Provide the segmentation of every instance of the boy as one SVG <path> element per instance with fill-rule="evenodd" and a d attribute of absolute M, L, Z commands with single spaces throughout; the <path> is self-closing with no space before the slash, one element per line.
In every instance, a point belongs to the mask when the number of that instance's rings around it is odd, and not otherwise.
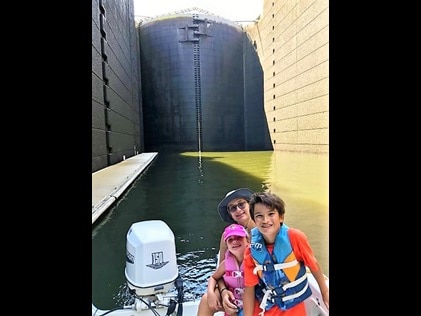
<path fill-rule="evenodd" d="M 326 284 L 323 274 L 304 233 L 297 229 L 289 228 L 284 222 L 285 202 L 275 194 L 262 192 L 252 194 L 250 201 L 250 214 L 257 227 L 251 230 L 251 242 L 244 255 L 245 290 L 243 295 L 244 307 L 244 316 L 272 316 L 276 315 L 293 316 L 306 316 L 304 300 L 310 296 L 311 292 L 307 282 L 306 267 L 308 267 L 315 278 L 322 294 L 324 303 L 329 309 L 329 290 Z"/>

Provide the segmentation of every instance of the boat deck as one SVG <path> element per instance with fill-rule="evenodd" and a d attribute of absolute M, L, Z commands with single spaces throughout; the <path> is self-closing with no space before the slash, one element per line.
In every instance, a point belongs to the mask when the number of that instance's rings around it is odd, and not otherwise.
<path fill-rule="evenodd" d="M 157 152 L 153 152 L 149 153 L 142 153 L 124 160 L 119 163 L 113 165 L 92 173 L 92 224 L 121 196 L 130 185 L 152 162 L 158 154 Z"/>

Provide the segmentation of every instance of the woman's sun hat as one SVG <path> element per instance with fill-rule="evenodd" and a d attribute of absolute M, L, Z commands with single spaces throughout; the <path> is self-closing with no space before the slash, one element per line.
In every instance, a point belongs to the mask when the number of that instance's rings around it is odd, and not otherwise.
<path fill-rule="evenodd" d="M 248 236 L 247 232 L 243 226 L 238 224 L 231 224 L 225 228 L 223 235 L 224 241 L 226 241 L 229 237 L 234 236 L 246 237 Z"/>
<path fill-rule="evenodd" d="M 240 198 L 244 198 L 245 200 L 249 201 L 251 196 L 254 192 L 247 188 L 238 188 L 240 189 L 233 190 L 227 193 L 224 199 L 218 204 L 217 209 L 222 220 L 229 223 L 235 223 L 235 222 L 230 215 L 229 215 L 227 210 L 227 206 L 232 200 Z"/>

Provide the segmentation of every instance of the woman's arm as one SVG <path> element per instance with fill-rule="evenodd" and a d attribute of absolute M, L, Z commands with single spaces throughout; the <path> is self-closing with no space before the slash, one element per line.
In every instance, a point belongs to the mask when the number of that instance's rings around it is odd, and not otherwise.
<path fill-rule="evenodd" d="M 221 295 L 221 300 L 224 296 L 222 295 L 224 291 L 229 291 L 224 281 L 223 276 L 225 273 L 225 266 L 224 259 L 219 265 L 217 269 L 212 275 L 210 279 L 212 279 L 216 281 L 214 282 L 213 280 L 211 285 L 210 286 L 208 282 L 208 291 L 210 291 L 210 289 L 215 288 L 216 283 L 218 286 L 217 290 L 218 290 Z"/>
<path fill-rule="evenodd" d="M 225 254 L 227 250 L 228 249 L 226 244 L 223 238 L 223 235 L 221 235 L 219 250 L 219 254 L 218 265 L 222 264 L 221 263 L 225 258 Z"/>
<path fill-rule="evenodd" d="M 234 293 L 227 288 L 220 288 L 221 299 L 223 308 L 226 314 L 231 315 L 233 315 L 239 312 L 238 307 L 232 302 L 235 300 Z"/>
<path fill-rule="evenodd" d="M 223 277 L 223 276 L 225 273 L 225 268 L 224 259 L 217 267 L 217 268 L 214 272 L 211 277 L 212 278 L 216 281 L 217 280 L 218 280 Z M 214 284 L 214 288 L 216 284 L 216 282 Z"/>
<path fill-rule="evenodd" d="M 208 280 L 207 293 L 207 303 L 210 309 L 215 312 L 219 310 L 222 306 L 221 297 L 219 291 L 220 287 L 216 287 L 217 284 L 221 282 L 222 277 L 225 272 L 225 266 L 224 264 L 220 264 L 215 271 L 209 278 Z M 222 287 L 224 287 L 224 284 L 221 284 Z"/>

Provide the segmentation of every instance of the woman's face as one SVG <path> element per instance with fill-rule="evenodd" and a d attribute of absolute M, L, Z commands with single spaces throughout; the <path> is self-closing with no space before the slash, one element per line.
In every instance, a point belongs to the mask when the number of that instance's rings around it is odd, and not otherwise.
<path fill-rule="evenodd" d="M 250 215 L 249 204 L 244 198 L 236 198 L 238 199 L 234 199 L 228 203 L 227 207 L 227 211 L 234 221 L 243 226 L 246 226 L 250 219 Z"/>

